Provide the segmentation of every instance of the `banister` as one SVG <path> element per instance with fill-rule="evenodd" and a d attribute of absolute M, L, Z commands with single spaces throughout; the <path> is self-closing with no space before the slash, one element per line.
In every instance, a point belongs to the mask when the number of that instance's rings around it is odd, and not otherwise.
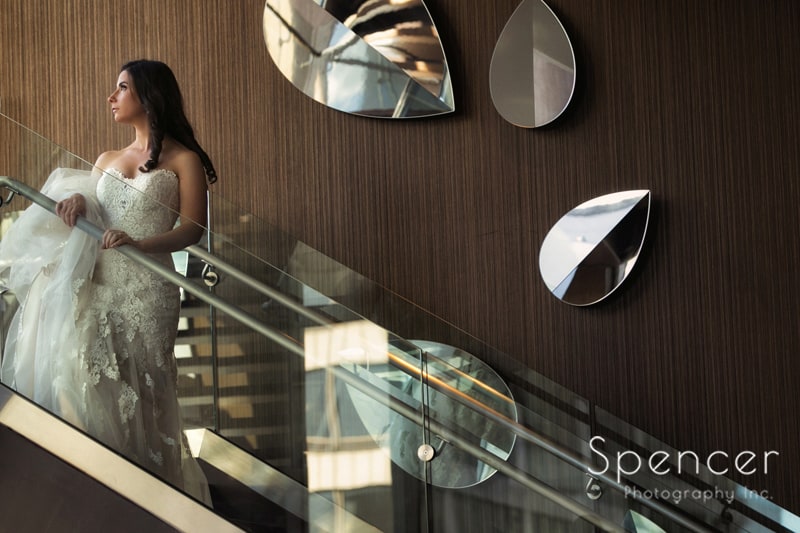
<path fill-rule="evenodd" d="M 287 349 L 302 356 L 304 352 L 301 344 L 278 330 L 265 324 L 243 310 L 208 292 L 207 288 L 198 285 L 188 280 L 172 269 L 166 267 L 145 253 L 130 245 L 123 245 L 115 249 L 127 257 L 151 270 L 205 302 L 215 306 L 234 317 L 241 322 Z M 56 202 L 47 196 L 23 183 L 6 176 L 0 176 L 0 185 L 30 200 L 51 212 L 55 213 Z M 104 231 L 84 217 L 78 217 L 75 226 L 98 240 L 102 239 Z"/>
<path fill-rule="evenodd" d="M 388 407 L 423 427 L 428 427 L 485 463 L 576 515 L 607 531 L 624 531 L 621 527 L 575 501 L 563 495 L 521 470 L 463 438 L 449 428 L 433 420 L 426 419 L 412 407 L 394 397 L 387 397 L 385 391 L 370 390 L 372 386 L 341 367 L 332 369 L 337 376 Z M 219 309 L 238 321 L 295 354 L 304 357 L 305 353 L 302 343 L 277 329 L 267 325 L 242 309 L 211 293 L 207 289 L 192 282 L 131 245 L 123 245 L 115 249 L 132 260 L 158 274 L 199 299 Z M 578 455 L 472 398 L 452 395 L 447 389 L 441 388 L 420 369 L 421 376 L 427 384 L 510 430 L 519 436 L 588 474 L 592 467 Z M 331 320 L 245 274 L 223 260 L 194 245 L 186 248 L 187 252 L 197 256 L 283 305 L 321 325 L 333 325 Z M 0 186 L 27 198 L 54 214 L 56 202 L 39 191 L 7 176 L 0 176 Z M 711 530 L 659 502 L 632 494 L 634 499 L 692 531 L 700 533 Z M 104 231 L 84 217 L 78 217 L 75 226 L 99 241 Z M 590 474 L 618 491 L 625 492 L 627 487 L 617 481 L 611 474 Z"/>

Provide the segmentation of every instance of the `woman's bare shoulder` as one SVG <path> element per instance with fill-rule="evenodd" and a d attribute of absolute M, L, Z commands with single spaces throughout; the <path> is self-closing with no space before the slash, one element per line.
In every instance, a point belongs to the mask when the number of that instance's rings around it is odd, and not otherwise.
<path fill-rule="evenodd" d="M 203 166 L 198 154 L 191 150 L 175 142 L 175 146 L 170 148 L 167 158 L 165 158 L 164 165 L 174 171 L 179 177 L 183 175 L 190 175 L 200 173 L 200 176 L 204 174 Z"/>
<path fill-rule="evenodd" d="M 103 171 L 108 169 L 110 165 L 120 157 L 122 150 L 112 150 L 101 153 L 98 157 L 94 165 L 94 171 L 97 172 Z"/>

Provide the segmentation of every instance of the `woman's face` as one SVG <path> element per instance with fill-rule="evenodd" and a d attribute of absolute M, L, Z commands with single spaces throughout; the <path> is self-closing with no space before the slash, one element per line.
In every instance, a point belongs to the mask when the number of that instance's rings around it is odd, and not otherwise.
<path fill-rule="evenodd" d="M 119 75 L 115 91 L 108 97 L 108 101 L 111 105 L 111 110 L 115 121 L 119 123 L 130 123 L 146 114 L 143 106 L 136 92 L 131 79 L 127 71 L 122 71 Z"/>

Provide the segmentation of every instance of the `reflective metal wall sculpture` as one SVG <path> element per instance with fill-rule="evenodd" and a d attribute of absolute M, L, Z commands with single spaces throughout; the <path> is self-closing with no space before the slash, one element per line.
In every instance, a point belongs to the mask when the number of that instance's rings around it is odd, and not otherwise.
<path fill-rule="evenodd" d="M 556 297 L 569 304 L 580 306 L 589 305 L 601 301 L 613 292 L 631 272 L 641 251 L 648 225 L 650 210 L 650 192 L 646 190 L 634 190 L 605 195 L 583 203 L 563 216 L 548 233 L 541 246 L 539 262 L 540 272 L 547 287 Z"/>
<path fill-rule="evenodd" d="M 510 456 L 517 436 L 512 430 L 465 405 L 458 397 L 469 398 L 516 422 L 517 418 L 516 406 L 505 382 L 489 367 L 471 354 L 450 346 L 433 342 L 412 340 L 411 343 L 422 350 L 429 382 L 436 381 L 423 394 L 428 403 L 428 414 L 432 420 L 456 431 L 461 437 L 503 460 Z M 388 443 L 388 450 L 393 462 L 412 475 L 436 486 L 452 488 L 463 488 L 477 484 L 491 477 L 497 471 L 457 446 L 449 443 L 432 430 L 430 443 L 433 459 L 426 463 L 420 457 L 420 436 L 424 431 L 418 424 L 387 408 L 379 408 L 362 393 L 348 386 L 351 399 L 364 425 L 376 441 Z M 373 364 L 370 368 L 402 391 L 409 402 L 421 403 L 423 392 L 419 377 L 388 365 L 382 370 Z M 410 366 L 419 365 L 419 361 L 410 361 Z"/>
<path fill-rule="evenodd" d="M 493 103 L 501 116 L 514 125 L 526 128 L 540 127 L 551 122 L 561 115 L 571 101 L 575 85 L 575 58 L 569 37 L 558 19 L 548 6 L 541 0 L 523 0 L 508 21 L 497 42 L 490 66 L 490 87 Z"/>
<path fill-rule="evenodd" d="M 264 35 L 269 54 L 283 75 L 306 95 L 327 106 L 348 113 L 381 118 L 404 118 L 428 116 L 452 112 L 454 108 L 450 76 L 438 33 L 422 0 L 266 0 L 263 21 Z"/>

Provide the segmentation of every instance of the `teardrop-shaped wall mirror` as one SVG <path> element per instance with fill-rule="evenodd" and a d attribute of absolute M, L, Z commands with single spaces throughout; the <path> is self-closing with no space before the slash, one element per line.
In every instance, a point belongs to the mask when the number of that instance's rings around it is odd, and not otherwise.
<path fill-rule="evenodd" d="M 519 127 L 532 128 L 543 126 L 552 122 L 564 112 L 572 98 L 575 86 L 575 59 L 572 44 L 560 21 L 543 0 L 523 0 L 509 19 L 496 44 L 490 66 L 490 87 L 492 100 L 497 111 L 505 120 Z"/>
<path fill-rule="evenodd" d="M 541 246 L 539 261 L 540 272 L 547 287 L 556 297 L 566 303 L 579 306 L 594 304 L 604 299 L 617 289 L 630 274 L 639 256 L 647 230 L 650 211 L 650 190 L 632 190 L 605 195 L 588 201 L 571 210 L 559 220 L 547 234 Z"/>
<path fill-rule="evenodd" d="M 269 54 L 282 74 L 303 93 L 322 104 L 340 111 L 365 116 L 384 118 L 407 118 L 437 115 L 454 111 L 452 87 L 447 63 L 436 28 L 422 0 L 266 0 L 263 21 L 264 36 Z"/>

